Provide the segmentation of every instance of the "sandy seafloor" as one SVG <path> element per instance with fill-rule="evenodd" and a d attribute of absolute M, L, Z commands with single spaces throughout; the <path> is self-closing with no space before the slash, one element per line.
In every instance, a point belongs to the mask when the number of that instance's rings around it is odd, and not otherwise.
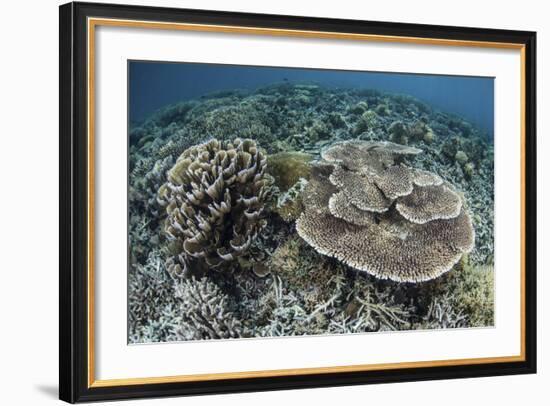
<path fill-rule="evenodd" d="M 457 115 L 438 110 L 410 96 L 376 91 L 326 88 L 313 84 L 279 83 L 250 92 L 226 91 L 165 107 L 130 129 L 128 312 L 128 343 L 143 343 L 188 340 L 373 332 L 377 331 L 480 327 L 492 326 L 494 321 L 493 221 L 494 191 L 493 143 L 486 133 Z M 422 149 L 423 153 L 407 159 L 405 164 L 436 173 L 463 194 L 475 231 L 475 247 L 452 270 L 434 280 L 415 284 L 381 280 L 318 253 L 297 235 L 293 219 L 285 218 L 271 205 L 265 209 L 267 224 L 255 246 L 265 254 L 253 267 L 239 260 L 226 272 L 210 272 L 203 278 L 175 278 L 166 271 L 167 240 L 162 228 L 166 210 L 157 203 L 157 191 L 166 180 L 166 172 L 185 149 L 210 139 L 231 140 L 236 137 L 254 139 L 268 156 L 291 151 L 306 153 L 317 159 L 322 148 L 343 140 L 388 140 Z M 403 122 L 407 132 L 390 131 L 394 122 Z"/>

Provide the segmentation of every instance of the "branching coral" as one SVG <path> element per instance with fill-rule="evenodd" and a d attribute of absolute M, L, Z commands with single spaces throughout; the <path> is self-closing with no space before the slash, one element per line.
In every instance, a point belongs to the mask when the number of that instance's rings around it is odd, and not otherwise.
<path fill-rule="evenodd" d="M 181 321 L 179 326 L 175 329 L 174 333 L 177 340 L 189 340 L 235 338 L 250 336 L 251 332 L 244 328 L 239 320 L 229 309 L 229 298 L 212 282 L 205 278 L 199 279 L 192 278 L 183 280 L 176 285 L 176 296 L 181 302 Z"/>
<path fill-rule="evenodd" d="M 193 115 L 193 119 L 189 123 L 189 127 L 191 131 L 205 134 L 209 134 L 213 137 L 220 139 L 232 139 L 237 136 L 243 137 L 253 137 L 257 140 L 264 141 L 266 145 L 270 145 L 271 135 L 271 128 L 275 126 L 270 116 L 265 110 L 261 108 L 261 103 L 242 102 L 238 104 L 232 97 L 232 103 L 224 106 L 211 106 L 216 108 L 206 111 L 198 111 Z M 212 99 L 212 103 L 220 99 Z"/>
<path fill-rule="evenodd" d="M 470 218 L 463 206 L 461 198 L 448 183 L 444 183 L 437 175 L 395 164 L 398 157 L 407 154 L 419 154 L 421 150 L 387 142 L 348 141 L 335 144 L 322 152 L 322 158 L 332 163 L 323 163 L 315 167 L 305 192 L 307 196 L 304 200 L 305 210 L 298 220 L 296 228 L 300 236 L 320 253 L 336 258 L 351 266 L 380 278 L 408 282 L 418 282 L 432 279 L 451 269 L 463 255 L 471 250 L 474 244 L 474 233 Z"/>
<path fill-rule="evenodd" d="M 176 322 L 176 307 L 173 302 L 174 290 L 172 280 L 165 269 L 159 250 L 151 252 L 145 265 L 131 265 L 128 280 L 128 325 L 130 342 L 165 341 L 170 340 L 171 334 Z"/>
<path fill-rule="evenodd" d="M 192 147 L 183 152 L 167 175 L 168 180 L 158 191 L 158 202 L 166 207 L 167 217 L 164 228 L 165 235 L 172 241 L 173 256 L 169 258 L 166 265 L 171 274 L 180 276 L 194 270 L 220 269 L 238 257 L 246 254 L 251 245 L 266 223 L 263 218 L 263 208 L 269 192 L 269 179 L 265 174 L 266 158 L 252 139 L 236 139 L 232 142 L 221 142 L 215 139 Z"/>
<path fill-rule="evenodd" d="M 466 327 L 482 327 L 494 325 L 494 270 L 492 266 L 470 266 L 464 258 L 457 266 L 461 271 L 450 273 L 422 288 L 417 295 L 420 301 L 427 301 L 427 303 L 420 303 L 419 306 L 428 308 L 421 324 L 416 328 L 443 328 Z"/>
<path fill-rule="evenodd" d="M 337 316 L 331 326 L 331 330 L 335 332 L 343 332 L 382 331 L 407 329 L 410 325 L 411 308 L 406 302 L 408 301 L 406 291 L 402 291 L 401 284 L 377 280 L 368 276 L 356 278 L 351 284 L 351 288 L 347 294 L 345 310 L 342 315 Z"/>
<path fill-rule="evenodd" d="M 321 152 L 322 158 L 326 161 L 338 164 L 349 170 L 356 171 L 364 170 L 375 171 L 382 171 L 394 164 L 395 160 L 402 155 L 415 155 L 423 152 L 420 149 L 390 142 L 384 141 L 367 141 L 352 140 L 348 141 L 336 143 Z"/>
<path fill-rule="evenodd" d="M 133 186 L 129 191 L 129 199 L 133 208 L 143 207 L 154 216 L 158 216 L 158 211 L 159 209 L 156 197 L 156 192 L 165 179 L 166 171 L 173 165 L 174 161 L 171 156 L 168 156 L 163 159 L 161 159 L 154 163 L 153 168 L 148 172 L 141 176 L 132 177 L 133 182 Z"/>

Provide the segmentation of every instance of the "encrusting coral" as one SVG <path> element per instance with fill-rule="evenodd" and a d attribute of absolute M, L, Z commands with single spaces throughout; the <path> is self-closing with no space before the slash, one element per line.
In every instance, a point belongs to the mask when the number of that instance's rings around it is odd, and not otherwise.
<path fill-rule="evenodd" d="M 313 158 L 310 154 L 296 151 L 289 151 L 269 155 L 267 158 L 267 173 L 273 176 L 276 184 L 282 191 L 286 191 L 296 184 L 300 178 L 308 179 L 311 171 L 309 163 Z"/>
<path fill-rule="evenodd" d="M 325 161 L 314 166 L 304 197 L 305 210 L 297 221 L 296 228 L 299 235 L 320 253 L 334 257 L 351 266 L 380 278 L 404 282 L 418 282 L 433 279 L 450 270 L 474 245 L 474 233 L 469 214 L 464 209 L 462 199 L 450 186 L 435 174 L 395 164 L 401 155 L 420 154 L 421 150 L 388 142 L 354 141 L 338 142 L 321 153 Z"/>
<path fill-rule="evenodd" d="M 158 200 L 161 205 L 166 207 L 167 216 L 164 226 L 164 233 L 171 242 L 172 255 L 167 261 L 166 266 L 171 274 L 181 276 L 192 271 L 204 272 L 210 269 L 219 270 L 240 256 L 245 255 L 253 242 L 266 223 L 263 217 L 263 207 L 269 193 L 270 178 L 265 174 L 266 158 L 252 139 L 237 139 L 232 142 L 221 142 L 214 139 L 187 149 L 180 155 L 175 164 L 167 173 L 167 182 L 162 185 L 158 192 Z"/>

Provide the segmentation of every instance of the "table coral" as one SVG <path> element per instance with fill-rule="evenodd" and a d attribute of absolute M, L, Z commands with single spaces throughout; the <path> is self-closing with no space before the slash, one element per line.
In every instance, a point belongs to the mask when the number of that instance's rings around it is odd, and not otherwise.
<path fill-rule="evenodd" d="M 320 253 L 336 258 L 352 267 L 366 272 L 379 278 L 405 282 L 418 282 L 433 279 L 450 270 L 474 245 L 474 233 L 470 217 L 463 205 L 462 199 L 452 188 L 451 184 L 445 183 L 434 174 L 395 164 L 401 154 L 418 154 L 420 150 L 386 142 L 352 141 L 338 143 L 323 151 L 322 157 L 333 164 L 322 164 L 315 168 L 305 192 L 309 197 L 304 200 L 305 210 L 298 220 L 296 226 L 298 234 Z"/>

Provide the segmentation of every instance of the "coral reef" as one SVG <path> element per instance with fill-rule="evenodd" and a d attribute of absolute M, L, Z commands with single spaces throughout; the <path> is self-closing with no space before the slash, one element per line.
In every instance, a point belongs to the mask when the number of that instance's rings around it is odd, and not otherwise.
<path fill-rule="evenodd" d="M 474 232 L 469 215 L 463 207 L 462 198 L 436 175 L 394 164 L 399 155 L 418 154 L 420 150 L 387 142 L 345 141 L 334 145 L 322 152 L 322 157 L 330 163 L 319 165 L 312 173 L 311 179 L 305 191 L 305 210 L 297 221 L 296 228 L 299 235 L 319 252 L 337 259 L 355 268 L 381 278 L 404 282 L 418 282 L 433 279 L 450 270 L 474 246 Z"/>
<path fill-rule="evenodd" d="M 167 182 L 161 186 L 158 192 L 158 202 L 166 207 L 167 217 L 163 231 L 172 244 L 173 255 L 167 260 L 167 267 L 173 275 L 182 275 L 195 270 L 220 269 L 240 256 L 245 255 L 258 234 L 265 225 L 265 221 L 262 217 L 263 207 L 267 197 L 269 181 L 265 175 L 266 159 L 253 140 L 236 138 L 233 142 L 221 142 L 215 139 L 192 147 L 183 152 L 167 175 Z"/>
<path fill-rule="evenodd" d="M 281 82 L 251 91 L 224 91 L 165 107 L 142 122 L 130 124 L 128 196 L 129 200 L 128 343 L 141 343 L 230 338 L 352 333 L 397 330 L 481 327 L 494 325 L 493 215 L 494 177 L 492 140 L 481 129 L 462 118 L 436 109 L 410 96 L 367 89 L 340 89 L 316 85 Z M 476 234 L 471 252 L 460 257 L 452 271 L 421 283 L 405 283 L 380 278 L 350 266 L 345 261 L 321 254 L 297 234 L 294 222 L 306 216 L 317 218 L 324 215 L 348 236 L 364 235 L 364 229 L 379 230 L 378 239 L 369 235 L 369 248 L 356 248 L 372 258 L 374 244 L 382 244 L 387 254 L 381 258 L 394 266 L 404 245 L 417 236 L 419 247 L 429 233 L 440 233 L 442 224 L 452 225 L 469 217 Z M 253 193 L 252 182 L 225 184 L 215 200 L 206 191 L 220 191 L 214 172 L 218 175 L 228 169 L 238 136 L 251 157 L 234 163 L 241 169 L 254 170 L 261 183 Z M 437 244 L 419 248 L 413 257 L 402 257 L 399 262 L 416 261 L 432 249 L 448 253 L 448 240 L 457 241 L 455 258 L 470 241 L 456 237 L 460 227 L 451 226 Z M 218 224 L 208 207 L 224 211 L 226 189 L 235 204 L 243 194 L 243 205 L 233 205 Z M 237 231 L 239 242 L 250 241 L 249 247 L 237 253 L 231 245 L 234 229 L 227 224 L 239 224 L 250 232 Z M 214 136 L 218 141 L 206 158 L 201 152 Z M 333 231 L 319 227 L 329 233 L 330 244 L 344 244 Z M 202 172 L 201 179 L 187 175 L 186 165 Z M 192 242 L 183 247 L 188 234 L 197 236 L 198 245 Z M 228 162 L 213 163 L 215 156 L 228 155 Z M 254 143 L 258 158 L 249 153 Z M 397 249 L 386 241 L 392 235 Z"/>

